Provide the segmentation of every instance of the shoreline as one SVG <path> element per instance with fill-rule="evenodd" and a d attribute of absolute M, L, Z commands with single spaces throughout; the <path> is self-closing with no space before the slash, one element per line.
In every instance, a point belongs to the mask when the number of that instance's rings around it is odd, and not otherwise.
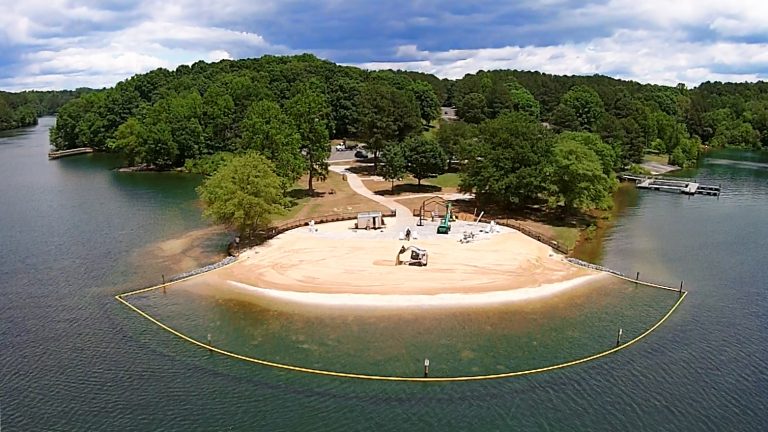
<path fill-rule="evenodd" d="M 226 281 L 231 285 L 243 292 L 283 302 L 306 305 L 334 307 L 339 308 L 350 307 L 357 308 L 361 307 L 378 309 L 391 308 L 445 308 L 493 306 L 530 301 L 550 297 L 565 291 L 582 287 L 608 276 L 601 274 L 592 274 L 578 277 L 574 279 L 537 286 L 497 291 L 429 294 L 327 293 L 279 290 L 259 287 L 235 281 Z"/>
<path fill-rule="evenodd" d="M 481 234 L 471 243 L 461 243 L 462 230 L 477 226 L 464 222 L 455 222 L 455 233 L 448 235 L 434 235 L 435 223 L 419 227 L 419 240 L 410 243 L 429 250 L 429 263 L 426 267 L 395 266 L 394 258 L 401 245 L 409 243 L 397 239 L 397 230 L 365 231 L 352 231 L 350 220 L 319 225 L 317 231 L 311 231 L 305 227 L 293 229 L 242 253 L 238 261 L 225 269 L 204 274 L 192 280 L 181 282 L 181 288 L 203 295 L 258 301 L 267 298 L 295 303 L 329 306 L 386 307 L 434 307 L 490 305 L 534 300 L 552 296 L 598 280 L 605 273 L 572 264 L 548 246 L 509 228 L 490 234 Z"/>

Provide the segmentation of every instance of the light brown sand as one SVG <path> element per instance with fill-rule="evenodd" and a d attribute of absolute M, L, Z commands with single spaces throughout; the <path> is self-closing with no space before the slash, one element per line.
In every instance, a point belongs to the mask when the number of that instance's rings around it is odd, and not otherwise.
<path fill-rule="evenodd" d="M 206 241 L 224 231 L 224 226 L 213 226 L 188 232 L 178 237 L 148 244 L 134 253 L 134 261 L 140 264 L 150 262 L 158 268 L 162 269 L 170 274 L 179 273 L 195 269 L 213 261 L 223 258 L 225 254 L 219 250 L 212 251 L 202 246 Z"/>
<path fill-rule="evenodd" d="M 409 243 L 394 239 L 388 233 L 350 232 L 350 221 L 318 225 L 321 233 L 311 233 L 304 227 L 283 234 L 263 245 L 244 253 L 238 263 L 194 279 L 195 290 L 227 290 L 245 286 L 298 293 L 331 294 L 369 294 L 405 296 L 447 294 L 495 294 L 505 291 L 525 289 L 526 296 L 536 297 L 535 288 L 548 289 L 553 292 L 552 287 L 571 287 L 575 279 L 584 280 L 599 273 L 572 265 L 553 253 L 550 248 L 515 231 L 509 230 L 469 244 L 458 243 L 457 236 L 437 236 L 409 242 L 429 251 L 429 264 L 425 267 L 395 266 L 395 257 L 401 246 Z"/>

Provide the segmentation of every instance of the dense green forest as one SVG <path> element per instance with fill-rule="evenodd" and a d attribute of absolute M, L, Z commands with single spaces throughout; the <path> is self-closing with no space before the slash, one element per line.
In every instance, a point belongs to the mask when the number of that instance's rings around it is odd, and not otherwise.
<path fill-rule="evenodd" d="M 4 92 L 0 91 L 0 130 L 6 130 L 21 127 L 37 125 L 37 117 L 55 114 L 59 108 L 69 101 L 75 98 L 80 94 L 89 91 L 84 89 L 73 91 L 29 91 L 17 93 Z"/>
<path fill-rule="evenodd" d="M 312 192 L 312 181 L 325 178 L 331 138 L 353 138 L 365 142 L 373 157 L 374 169 L 392 181 L 410 173 L 419 180 L 452 169 L 461 171 L 461 187 L 488 202 L 510 207 L 546 202 L 567 212 L 609 206 L 616 172 L 639 162 L 649 153 L 669 155 L 670 163 L 681 166 L 694 165 L 703 146 L 730 146 L 758 148 L 768 145 L 768 83 L 741 84 L 705 83 L 693 89 L 642 84 L 603 76 L 558 76 L 526 71 L 481 71 L 453 81 L 422 73 L 399 71 L 369 71 L 338 65 L 307 54 L 184 65 L 173 71 L 158 69 L 118 83 L 115 87 L 83 95 L 62 106 L 50 142 L 59 150 L 86 146 L 123 153 L 130 164 L 165 169 L 183 166 L 208 175 L 246 155 L 277 175 L 284 192 L 304 174 L 309 174 L 308 190 Z M 461 122 L 437 122 L 440 106 L 455 106 Z"/>

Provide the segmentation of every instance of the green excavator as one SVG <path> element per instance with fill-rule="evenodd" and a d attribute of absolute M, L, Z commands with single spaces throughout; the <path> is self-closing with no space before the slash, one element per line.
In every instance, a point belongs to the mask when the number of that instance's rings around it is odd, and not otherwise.
<path fill-rule="evenodd" d="M 446 212 L 445 216 L 439 225 L 437 229 L 437 234 L 449 234 L 451 227 L 450 223 L 451 217 L 451 203 L 448 203 L 446 207 Z"/>

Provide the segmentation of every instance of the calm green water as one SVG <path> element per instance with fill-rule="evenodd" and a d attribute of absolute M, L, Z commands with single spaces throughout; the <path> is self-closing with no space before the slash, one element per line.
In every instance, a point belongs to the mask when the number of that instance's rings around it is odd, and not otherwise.
<path fill-rule="evenodd" d="M 597 362 L 537 376 L 486 382 L 439 385 L 367 382 L 301 375 L 237 362 L 196 349 L 144 321 L 111 298 L 119 291 L 156 282 L 165 268 L 135 254 L 149 243 L 175 237 L 204 224 L 194 203 L 195 177 L 169 174 L 121 174 L 108 170 L 117 163 L 111 158 L 95 155 L 47 161 L 47 130 L 53 120 L 44 118 L 38 127 L 6 133 L 0 140 L 0 393 L 3 430 L 405 430 L 768 430 L 768 298 L 765 281 L 768 277 L 768 157 L 762 154 L 726 152 L 712 154 L 693 175 L 705 182 L 722 183 L 725 191 L 721 199 L 638 192 L 605 240 L 601 261 L 610 267 L 673 284 L 683 278 L 691 295 L 664 327 L 637 346 Z M 300 334 L 307 346 L 321 342 L 316 336 L 327 330 L 360 346 L 365 333 L 380 331 L 371 317 L 349 317 L 354 332 L 338 330 L 338 317 L 311 316 L 225 303 L 217 308 L 207 306 L 196 309 L 219 315 L 198 317 L 214 326 L 229 322 L 284 323 L 289 333 Z M 514 337 L 515 323 L 501 324 L 511 311 L 505 310 L 440 319 L 463 327 L 439 329 L 465 343 L 475 340 L 478 352 L 496 352 L 480 334 L 466 331 L 483 322 L 494 337 Z M 173 316 L 175 298 L 171 293 L 157 306 Z M 589 302 L 574 305 L 573 310 L 607 310 Z M 255 335 L 224 333 L 239 344 Z M 319 359 L 326 362 L 353 357 L 352 352 Z M 250 347 L 258 350 L 262 343 L 286 344 L 275 337 Z M 473 366 L 454 361 L 449 372 Z M 284 333 L 272 330 L 259 332 L 260 338 Z M 518 311 L 534 320 L 537 311 Z M 217 242 L 208 242 L 212 257 Z M 494 368 L 494 361 L 480 366 Z"/>
<path fill-rule="evenodd" d="M 390 376 L 422 376 L 424 358 L 430 358 L 430 376 L 442 377 L 493 374 L 544 367 L 588 356 L 614 347 L 617 330 L 621 325 L 625 341 L 635 337 L 657 322 L 679 298 L 676 293 L 618 281 L 611 278 L 552 298 L 530 303 L 477 308 L 382 310 L 338 308 L 317 308 L 261 299 L 261 304 L 190 293 L 181 287 L 134 296 L 129 301 L 171 327 L 201 341 L 206 341 L 209 334 L 217 347 L 248 356 L 317 369 Z"/>

